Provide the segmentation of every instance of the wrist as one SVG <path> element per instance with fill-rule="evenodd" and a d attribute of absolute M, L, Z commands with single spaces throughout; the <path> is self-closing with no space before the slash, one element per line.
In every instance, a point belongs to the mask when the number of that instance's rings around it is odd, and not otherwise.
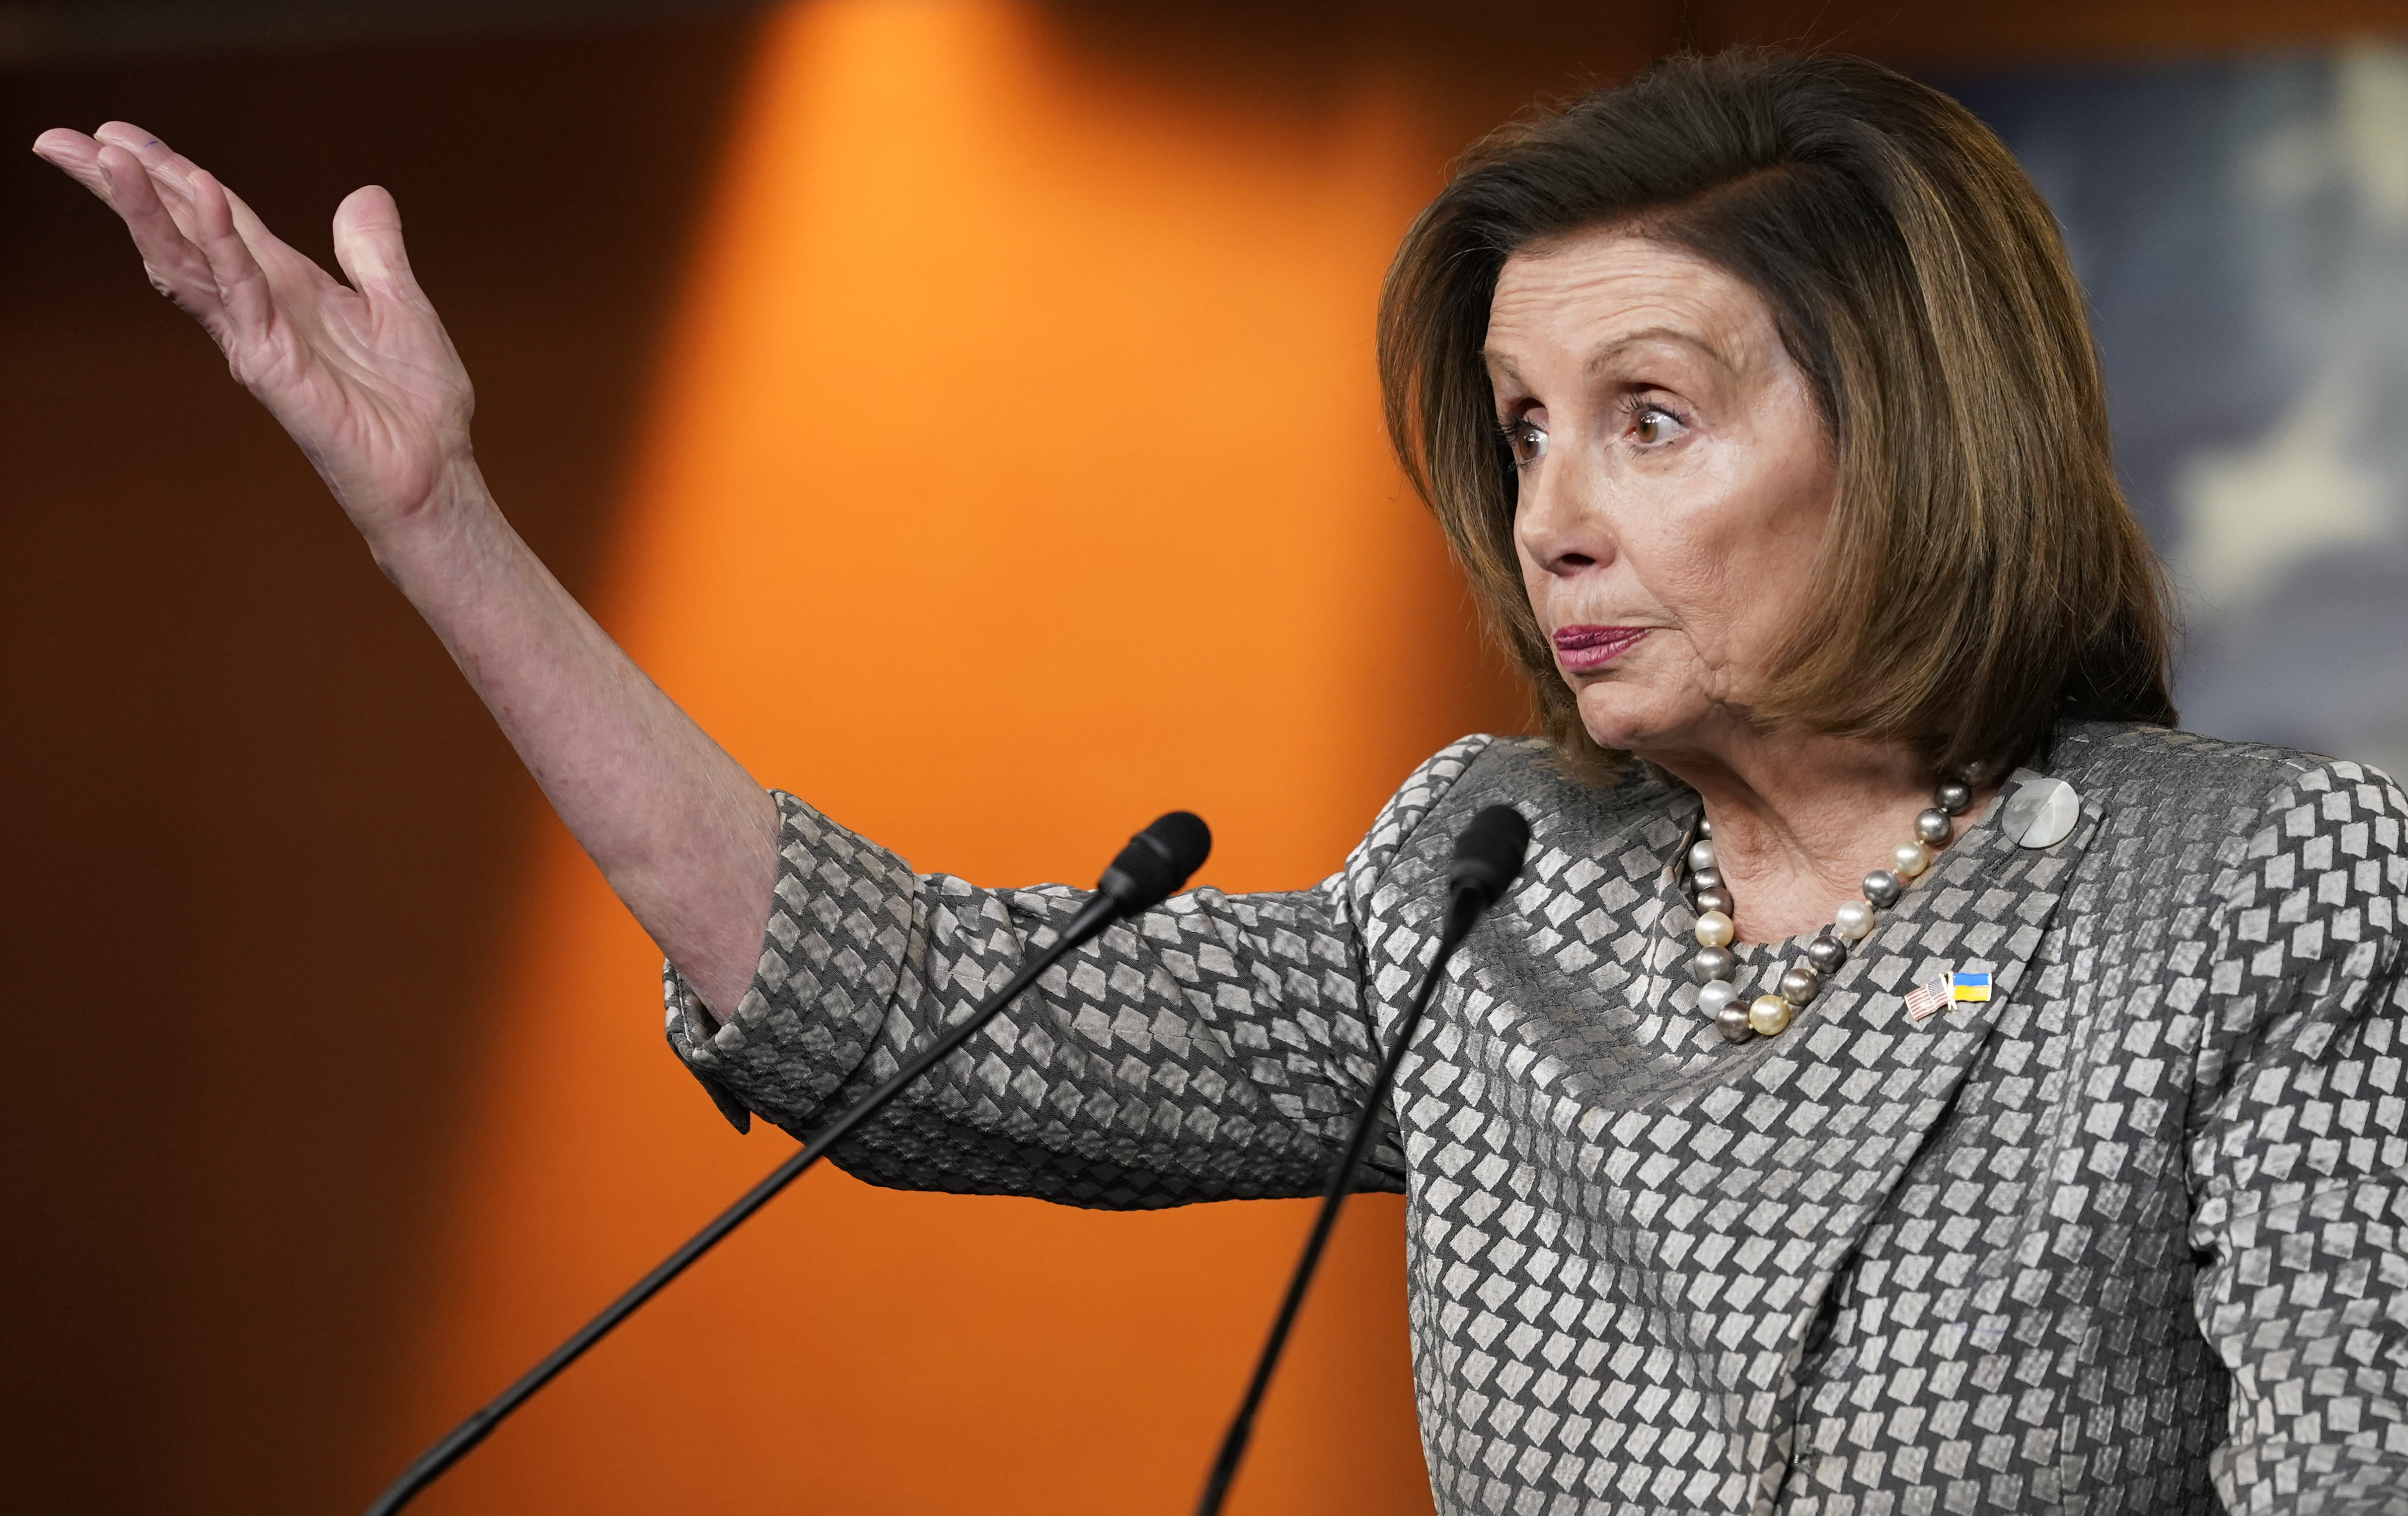
<path fill-rule="evenodd" d="M 416 599 L 415 588 L 432 579 L 438 580 L 453 579 L 473 560 L 483 557 L 497 536 L 509 534 L 501 512 L 472 457 L 464 457 L 447 465 L 425 494 L 411 508 L 361 525 L 362 535 L 380 570 Z"/>

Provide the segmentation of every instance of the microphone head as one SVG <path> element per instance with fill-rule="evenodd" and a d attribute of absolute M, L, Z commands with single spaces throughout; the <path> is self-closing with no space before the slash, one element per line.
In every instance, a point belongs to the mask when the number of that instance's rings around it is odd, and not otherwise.
<path fill-rule="evenodd" d="M 1164 815 L 1132 838 L 1099 880 L 1098 891 L 1113 899 L 1124 915 L 1150 909 L 1181 887 L 1210 855 L 1211 835 L 1207 824 L 1192 812 L 1175 811 Z"/>
<path fill-rule="evenodd" d="M 1528 823 L 1513 807 L 1499 805 L 1483 808 L 1458 836 L 1447 874 L 1450 894 L 1473 894 L 1478 896 L 1478 908 L 1485 909 L 1511 887 L 1522 868 L 1529 838 Z"/>

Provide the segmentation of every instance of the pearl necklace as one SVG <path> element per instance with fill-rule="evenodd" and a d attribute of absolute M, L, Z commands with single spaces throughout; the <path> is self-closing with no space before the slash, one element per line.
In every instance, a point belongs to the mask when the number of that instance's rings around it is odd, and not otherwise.
<path fill-rule="evenodd" d="M 1729 946 L 1735 937 L 1734 900 L 1718 867 L 1710 822 L 1700 815 L 1686 860 L 1695 892 L 1695 937 L 1699 948 L 1689 966 L 1699 986 L 1698 1007 L 1730 1042 L 1742 1042 L 1755 1036 L 1775 1036 L 1788 1027 L 1794 1011 L 1812 1002 L 1847 960 L 1851 945 L 1868 937 L 1878 923 L 1880 911 L 1896 905 L 1909 882 L 1928 870 L 1934 850 L 1945 847 L 1954 836 L 1955 819 L 1971 805 L 1971 784 L 1951 779 L 1936 787 L 1933 805 L 1916 816 L 1914 838 L 1894 847 L 1888 867 L 1870 872 L 1862 880 L 1862 898 L 1840 906 L 1829 927 L 1806 946 L 1801 960 L 1782 974 L 1777 991 L 1742 1005 L 1734 980 L 1739 964 Z"/>

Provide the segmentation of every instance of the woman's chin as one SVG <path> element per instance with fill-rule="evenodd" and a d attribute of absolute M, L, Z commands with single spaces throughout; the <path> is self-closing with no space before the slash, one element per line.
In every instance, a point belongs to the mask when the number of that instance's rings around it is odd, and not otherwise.
<path fill-rule="evenodd" d="M 1649 692 L 1600 681 L 1579 692 L 1578 709 L 1584 729 L 1593 741 L 1608 749 L 1642 754 L 1685 724 L 1662 700 L 1649 697 Z"/>

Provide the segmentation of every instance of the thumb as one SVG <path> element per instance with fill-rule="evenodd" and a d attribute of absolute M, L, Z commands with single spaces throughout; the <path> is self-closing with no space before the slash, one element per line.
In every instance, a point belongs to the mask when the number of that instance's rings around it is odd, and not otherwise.
<path fill-rule="evenodd" d="M 411 271 L 404 243 L 397 204 L 386 189 L 371 185 L 354 191 L 337 207 L 333 224 L 334 247 L 338 264 L 351 285 L 365 294 L 395 294 L 415 300 L 423 300 Z"/>

